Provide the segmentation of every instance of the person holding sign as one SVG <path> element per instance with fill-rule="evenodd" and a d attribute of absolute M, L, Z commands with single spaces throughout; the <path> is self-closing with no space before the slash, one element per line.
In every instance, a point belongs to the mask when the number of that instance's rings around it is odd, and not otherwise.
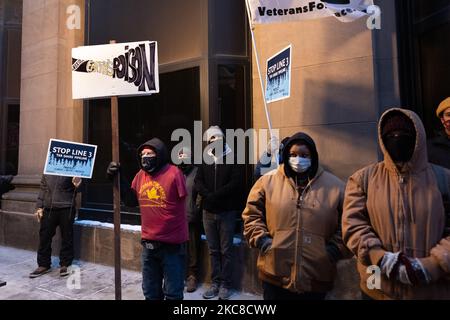
<path fill-rule="evenodd" d="M 156 137 L 145 143 L 138 148 L 138 157 L 141 170 L 137 173 L 132 182 L 131 186 L 121 182 L 121 198 L 127 206 L 139 206 L 141 214 L 142 234 L 141 242 L 143 247 L 142 258 L 143 293 L 147 300 L 182 300 L 184 288 L 186 249 L 186 243 L 188 239 L 188 228 L 185 204 L 187 194 L 185 178 L 181 170 L 170 164 L 167 149 L 163 142 Z M 110 177 L 114 177 L 120 169 L 119 163 L 111 162 L 108 167 L 107 173 Z"/>
<path fill-rule="evenodd" d="M 75 198 L 81 183 L 81 179 L 76 177 L 68 177 L 49 175 L 44 174 L 41 179 L 40 190 L 37 201 L 35 215 L 40 224 L 39 239 L 39 247 L 37 255 L 38 268 L 30 274 L 30 278 L 35 278 L 51 271 L 51 254 L 52 250 L 51 246 L 53 237 L 56 233 L 56 229 L 59 225 L 62 241 L 60 255 L 60 276 L 63 277 L 69 275 L 69 268 L 71 265 L 74 257 L 73 240 L 73 225 L 75 218 Z"/>

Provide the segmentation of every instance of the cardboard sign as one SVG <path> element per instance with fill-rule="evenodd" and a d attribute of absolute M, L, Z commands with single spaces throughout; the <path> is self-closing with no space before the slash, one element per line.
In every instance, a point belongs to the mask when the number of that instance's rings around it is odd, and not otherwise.
<path fill-rule="evenodd" d="M 282 100 L 290 97 L 291 77 L 291 52 L 292 46 L 290 45 L 284 49 L 268 59 L 267 61 L 266 84 L 266 99 L 267 103 Z"/>
<path fill-rule="evenodd" d="M 92 175 L 96 156 L 97 147 L 98 146 L 54 139 L 50 139 L 44 172 L 44 174 L 53 175 L 85 178 L 91 179 Z"/>
<path fill-rule="evenodd" d="M 72 49 L 72 93 L 73 99 L 84 99 L 119 96 L 131 96 L 148 95 L 159 92 L 159 84 L 157 43 L 153 41 L 138 42 L 80 47 Z"/>

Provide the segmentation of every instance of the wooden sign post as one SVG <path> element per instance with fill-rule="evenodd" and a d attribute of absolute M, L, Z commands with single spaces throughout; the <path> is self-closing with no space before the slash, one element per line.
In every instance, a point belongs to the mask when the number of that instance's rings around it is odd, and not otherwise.
<path fill-rule="evenodd" d="M 120 169 L 113 180 L 113 199 L 114 221 L 114 256 L 115 278 L 115 300 L 122 300 L 121 275 L 121 228 L 120 183 Z M 119 141 L 119 120 L 118 97 L 116 96 L 111 97 L 111 119 L 112 141 L 112 161 L 120 164 Z M 110 44 L 117 43 L 113 40 L 110 40 Z"/>
<path fill-rule="evenodd" d="M 111 98 L 111 104 L 112 161 L 120 164 L 119 143 L 119 116 L 118 97 L 147 96 L 159 92 L 159 79 L 157 42 L 153 41 L 130 42 L 117 44 L 113 39 L 110 44 L 78 47 L 72 49 L 72 99 Z M 120 181 L 120 172 L 118 172 L 113 181 L 114 238 L 115 295 L 115 300 L 122 300 L 121 279 L 121 240 Z"/>

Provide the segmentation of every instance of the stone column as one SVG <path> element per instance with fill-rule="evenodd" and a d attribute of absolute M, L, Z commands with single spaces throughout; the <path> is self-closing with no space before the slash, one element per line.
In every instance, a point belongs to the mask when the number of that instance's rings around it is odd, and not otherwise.
<path fill-rule="evenodd" d="M 10 245 L 19 246 L 23 243 L 29 243 L 30 235 L 23 229 L 27 225 L 32 226 L 29 221 L 34 218 L 30 215 L 34 209 L 40 178 L 43 170 L 49 139 L 54 138 L 82 142 L 83 134 L 83 105 L 81 101 L 73 101 L 71 95 L 71 48 L 84 44 L 84 22 L 85 0 L 23 0 L 22 51 L 20 124 L 19 171 L 13 182 L 15 190 L 3 196 L 0 225 L 3 230 L 5 242 L 11 242 Z M 70 29 L 67 23 L 72 14 L 77 14 L 73 10 L 68 13 L 68 8 L 73 5 L 79 6 L 80 29 Z"/>

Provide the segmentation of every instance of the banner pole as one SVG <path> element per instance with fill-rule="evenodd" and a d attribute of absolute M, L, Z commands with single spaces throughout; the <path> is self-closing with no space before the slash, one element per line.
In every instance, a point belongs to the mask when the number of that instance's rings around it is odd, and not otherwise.
<path fill-rule="evenodd" d="M 113 183 L 113 197 L 114 219 L 114 256 L 115 278 L 115 300 L 122 300 L 121 275 L 121 229 L 120 184 L 120 171 L 115 176 Z M 116 96 L 111 97 L 111 119 L 112 141 L 112 161 L 120 164 L 119 141 L 119 120 L 118 101 L 118 97 Z M 111 45 L 117 42 L 111 39 L 110 43 Z"/>
<path fill-rule="evenodd" d="M 266 117 L 271 138 L 274 136 L 272 130 L 272 125 L 269 112 L 265 94 L 264 85 L 264 84 L 260 67 L 258 51 L 257 50 L 256 40 L 255 38 L 253 28 L 254 30 L 253 24 L 251 18 L 251 14 L 249 5 L 248 0 L 245 0 L 248 19 L 251 35 L 254 51 L 257 68 L 258 73 L 260 82 L 265 112 Z"/>

